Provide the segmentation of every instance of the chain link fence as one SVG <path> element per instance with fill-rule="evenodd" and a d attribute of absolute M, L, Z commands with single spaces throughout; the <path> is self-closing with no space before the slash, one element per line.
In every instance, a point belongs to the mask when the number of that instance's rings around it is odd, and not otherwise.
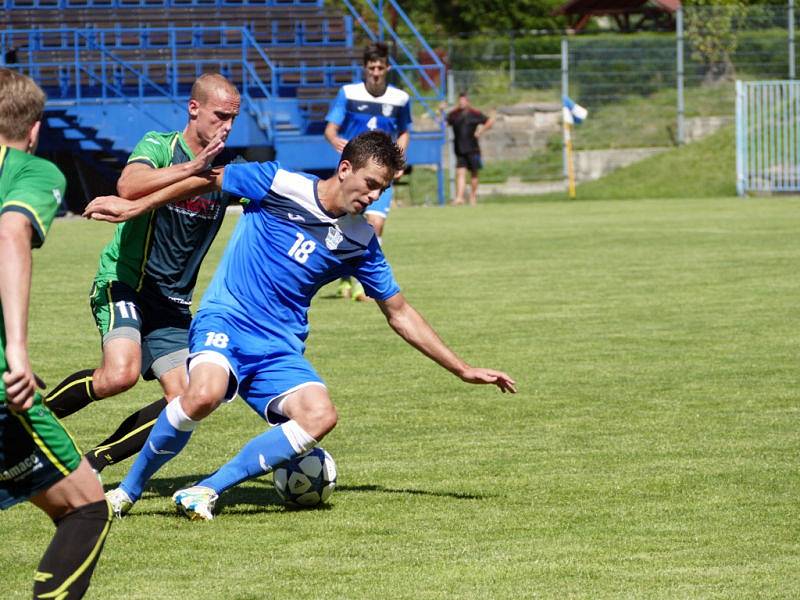
<path fill-rule="evenodd" d="M 697 141 L 718 132 L 723 135 L 734 127 L 735 80 L 794 79 L 796 50 L 793 38 L 798 19 L 792 5 L 776 6 L 714 5 L 685 7 L 677 17 L 677 32 L 624 34 L 610 33 L 563 36 L 532 31 L 430 39 L 449 67 L 449 93 L 452 101 L 459 91 L 469 91 L 474 106 L 497 117 L 495 128 L 482 139 L 488 180 L 492 179 L 493 162 L 504 173 L 530 181 L 562 178 L 560 110 L 561 95 L 565 93 L 589 110 L 589 117 L 575 132 L 574 143 L 579 155 L 596 157 L 578 166 L 580 179 L 596 177 L 615 167 L 678 144 Z"/>

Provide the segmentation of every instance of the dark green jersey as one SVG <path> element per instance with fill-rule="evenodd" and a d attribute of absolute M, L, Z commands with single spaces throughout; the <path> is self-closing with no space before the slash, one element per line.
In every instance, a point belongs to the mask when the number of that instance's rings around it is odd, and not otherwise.
<path fill-rule="evenodd" d="M 65 177 L 54 164 L 46 160 L 0 144 L 0 214 L 12 211 L 21 213 L 29 220 L 33 228 L 32 246 L 37 248 L 42 245 L 55 215 L 65 189 Z M 7 367 L 5 356 L 6 335 L 1 304 L 0 307 L 0 373 L 5 372 Z M 0 377 L 0 403 L 5 399 L 5 387 Z"/>
<path fill-rule="evenodd" d="M 96 281 L 122 281 L 138 291 L 144 288 L 178 304 L 189 305 L 202 261 L 219 229 L 231 197 L 220 192 L 212 192 L 181 202 L 171 203 L 117 226 L 113 240 L 106 246 L 101 254 Z M 139 142 L 128 159 L 128 163 L 142 163 L 157 169 L 194 160 L 194 156 L 180 132 L 149 132 Z"/>

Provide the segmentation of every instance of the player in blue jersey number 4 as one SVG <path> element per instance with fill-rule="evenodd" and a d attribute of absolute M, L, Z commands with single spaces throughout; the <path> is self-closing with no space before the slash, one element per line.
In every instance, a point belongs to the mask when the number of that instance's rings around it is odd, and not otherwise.
<path fill-rule="evenodd" d="M 327 122 L 324 137 L 340 154 L 349 140 L 364 132 L 377 130 L 387 132 L 405 154 L 410 138 L 411 116 L 409 94 L 389 84 L 387 78 L 390 70 L 388 45 L 380 41 L 366 46 L 363 56 L 364 78 L 362 82 L 345 85 L 340 89 L 326 117 Z M 377 200 L 366 209 L 365 215 L 380 239 L 392 200 L 392 187 L 388 186 Z M 400 168 L 395 174 L 395 179 L 403 172 Z"/>
<path fill-rule="evenodd" d="M 411 122 L 410 98 L 407 93 L 389 84 L 387 80 L 390 69 L 388 46 L 382 42 L 374 42 L 366 47 L 363 54 L 363 81 L 342 86 L 336 96 L 326 117 L 327 123 L 324 136 L 337 152 L 341 153 L 349 140 L 364 132 L 377 130 L 387 132 L 405 154 L 409 143 Z M 390 184 L 364 212 L 365 217 L 375 230 L 380 243 L 393 198 L 393 189 Z M 360 301 L 368 299 L 359 281 L 344 277 L 338 287 L 338 295 Z M 394 181 L 402 175 L 402 169 L 395 172 Z"/>
<path fill-rule="evenodd" d="M 402 152 L 386 133 L 375 131 L 358 136 L 347 143 L 334 176 L 325 180 L 284 169 L 276 162 L 234 164 L 214 170 L 209 176 L 193 176 L 133 202 L 112 196 L 95 199 L 87 208 L 84 216 L 116 223 L 186 196 L 219 189 L 251 200 L 235 229 L 190 329 L 189 388 L 162 411 L 141 453 L 120 486 L 107 494 L 118 516 L 122 516 L 141 495 L 146 481 L 164 464 L 182 450 L 199 421 L 237 394 L 273 427 L 249 441 L 235 457 L 210 476 L 173 496 L 177 506 L 193 519 L 211 519 L 217 495 L 243 481 L 266 474 L 280 464 L 312 448 L 337 424 L 337 413 L 324 382 L 303 355 L 308 334 L 307 313 L 313 296 L 322 286 L 344 275 L 356 276 L 384 313 L 390 326 L 411 345 L 467 383 L 496 385 L 503 392 L 516 392 L 514 380 L 504 372 L 471 366 L 456 355 L 403 297 L 373 231 L 361 214 L 375 201 L 403 165 Z"/>

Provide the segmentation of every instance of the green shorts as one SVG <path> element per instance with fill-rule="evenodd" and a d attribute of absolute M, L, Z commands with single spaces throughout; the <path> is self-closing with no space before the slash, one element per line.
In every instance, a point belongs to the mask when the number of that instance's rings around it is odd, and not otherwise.
<path fill-rule="evenodd" d="M 4 396 L 0 398 L 0 509 L 4 509 L 26 500 L 53 485 L 77 469 L 83 457 L 74 441 L 61 423 L 43 403 L 41 396 L 37 393 L 32 407 L 26 412 L 13 412 L 6 403 Z"/>
<path fill-rule="evenodd" d="M 94 281 L 90 295 L 90 303 L 96 324 L 101 335 L 103 344 L 117 338 L 128 338 L 141 345 L 142 351 L 141 374 L 145 380 L 156 379 L 174 368 L 184 366 L 188 353 L 188 333 L 192 318 L 188 306 L 179 305 L 144 287 L 140 292 L 120 281 Z"/>

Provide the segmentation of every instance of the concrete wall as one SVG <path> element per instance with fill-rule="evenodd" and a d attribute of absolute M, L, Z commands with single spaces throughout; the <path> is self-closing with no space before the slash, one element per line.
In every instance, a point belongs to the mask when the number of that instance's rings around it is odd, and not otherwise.
<path fill-rule="evenodd" d="M 485 161 L 498 160 L 517 160 L 529 158 L 533 152 L 545 149 L 549 137 L 561 131 L 561 106 L 557 103 L 531 103 L 498 108 L 495 113 L 495 124 L 487 134 L 481 137 L 482 154 Z"/>
<path fill-rule="evenodd" d="M 495 126 L 480 140 L 483 158 L 486 163 L 496 160 L 523 160 L 529 158 L 533 152 L 544 149 L 550 136 L 561 133 L 561 105 L 557 103 L 528 103 L 498 108 L 495 113 Z M 615 170 L 642 160 L 669 149 L 665 147 L 586 150 L 575 153 L 576 180 L 581 181 L 597 179 Z M 550 192 L 564 187 L 564 181 L 523 182 L 516 178 L 511 178 L 503 184 L 483 184 L 479 189 L 481 195 L 492 194 L 524 195 Z M 688 143 L 700 140 L 732 122 L 731 117 L 697 117 L 685 119 L 685 135 Z M 434 128 L 433 121 L 423 117 L 415 121 L 415 129 Z"/>
<path fill-rule="evenodd" d="M 561 105 L 557 103 L 526 103 L 498 108 L 494 114 L 496 123 L 486 135 L 481 137 L 481 147 L 484 161 L 501 160 L 521 160 L 529 158 L 532 153 L 544 149 L 550 136 L 561 133 Z M 722 127 L 732 122 L 732 117 L 695 117 L 685 119 L 685 135 L 687 143 L 697 141 L 715 132 Z M 594 160 L 605 152 L 609 153 L 608 164 L 623 166 L 620 161 L 625 162 L 618 155 L 630 152 L 627 150 L 593 150 L 586 161 Z M 420 130 L 431 129 L 435 127 L 430 119 L 423 117 L 415 120 L 415 129 Z M 639 159 L 651 155 L 651 149 L 637 149 L 629 151 Z M 595 173 L 594 167 L 586 167 L 586 172 Z"/>

